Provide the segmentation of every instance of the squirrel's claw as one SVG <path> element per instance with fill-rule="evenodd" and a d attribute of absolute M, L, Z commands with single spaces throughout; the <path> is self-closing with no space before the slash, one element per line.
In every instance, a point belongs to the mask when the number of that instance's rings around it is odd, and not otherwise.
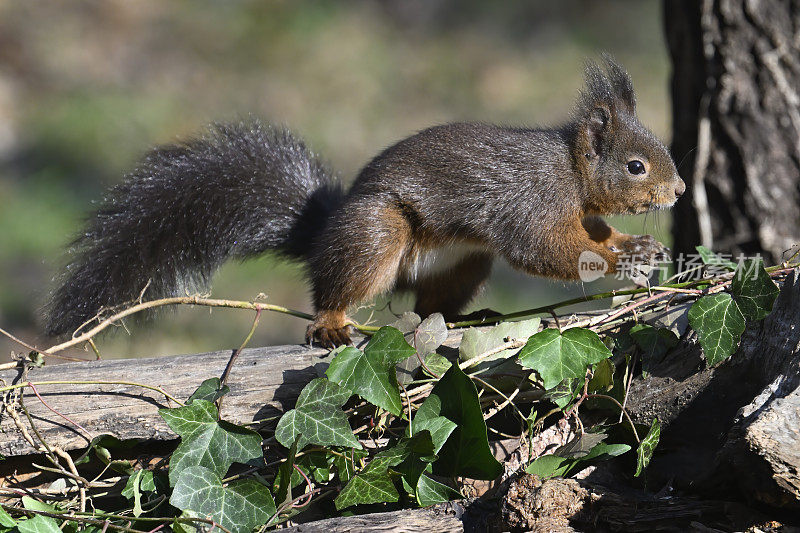
<path fill-rule="evenodd" d="M 621 253 L 625 254 L 639 262 L 647 264 L 651 264 L 670 260 L 670 250 L 650 235 L 635 235 L 623 243 Z"/>
<path fill-rule="evenodd" d="M 350 330 L 349 326 L 345 326 L 340 328 L 330 328 L 312 323 L 306 330 L 306 341 L 309 345 L 316 343 L 326 348 L 331 349 L 343 345 L 351 345 Z"/>

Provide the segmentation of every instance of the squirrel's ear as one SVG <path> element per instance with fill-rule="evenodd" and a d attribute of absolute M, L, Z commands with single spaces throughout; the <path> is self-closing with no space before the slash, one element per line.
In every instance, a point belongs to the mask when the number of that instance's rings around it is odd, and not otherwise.
<path fill-rule="evenodd" d="M 586 154 L 592 158 L 599 156 L 602 150 L 604 142 L 611 130 L 611 117 L 609 109 L 602 106 L 597 106 L 590 111 L 584 125 L 584 131 L 589 152 Z"/>
<path fill-rule="evenodd" d="M 608 78 L 611 84 L 612 90 L 616 100 L 628 109 L 626 110 L 631 114 L 635 113 L 635 108 L 636 102 L 632 79 L 625 69 L 608 54 L 603 54 L 603 58 L 608 74 Z"/>

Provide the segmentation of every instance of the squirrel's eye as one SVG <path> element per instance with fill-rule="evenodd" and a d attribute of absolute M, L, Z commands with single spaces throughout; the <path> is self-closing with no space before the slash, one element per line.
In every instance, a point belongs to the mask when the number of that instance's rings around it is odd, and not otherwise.
<path fill-rule="evenodd" d="M 632 160 L 627 164 L 627 168 L 630 173 L 636 175 L 645 174 L 645 166 L 641 161 L 637 160 Z"/>

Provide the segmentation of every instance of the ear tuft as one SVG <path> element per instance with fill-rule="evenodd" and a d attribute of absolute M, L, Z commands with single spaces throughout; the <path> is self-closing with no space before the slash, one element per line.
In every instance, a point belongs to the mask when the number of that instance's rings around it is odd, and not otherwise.
<path fill-rule="evenodd" d="M 608 77 L 615 97 L 626 107 L 629 113 L 635 113 L 636 100 L 631 77 L 621 65 L 615 61 L 613 57 L 606 53 L 602 55 L 608 73 Z"/>
<path fill-rule="evenodd" d="M 599 105 L 606 107 L 611 111 L 613 117 L 618 112 L 635 113 L 635 96 L 632 81 L 626 70 L 608 54 L 602 54 L 605 71 L 595 62 L 587 61 L 585 71 L 585 87 L 580 93 L 577 105 L 577 116 L 585 118 L 593 109 Z"/>

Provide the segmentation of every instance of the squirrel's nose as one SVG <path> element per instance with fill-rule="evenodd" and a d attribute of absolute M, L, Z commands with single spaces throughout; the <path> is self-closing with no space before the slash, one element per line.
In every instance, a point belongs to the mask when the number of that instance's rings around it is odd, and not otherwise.
<path fill-rule="evenodd" d="M 686 187 L 684 181 L 676 174 L 677 183 L 676 183 L 674 191 L 675 193 L 676 198 L 679 198 L 685 191 Z"/>

